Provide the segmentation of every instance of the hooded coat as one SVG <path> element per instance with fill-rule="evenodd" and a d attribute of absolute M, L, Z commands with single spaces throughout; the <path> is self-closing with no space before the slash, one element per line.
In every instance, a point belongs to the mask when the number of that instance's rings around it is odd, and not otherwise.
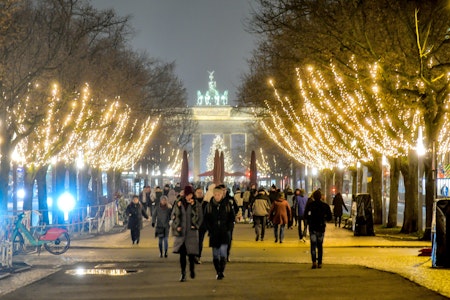
<path fill-rule="evenodd" d="M 194 204 L 188 204 L 184 198 L 180 198 L 174 205 L 172 213 L 172 223 L 171 227 L 173 236 L 174 236 L 173 253 L 179 253 L 182 245 L 185 244 L 188 255 L 199 255 L 199 236 L 198 229 L 200 228 L 201 216 L 201 208 L 197 201 L 194 201 Z M 181 231 L 176 230 L 181 226 Z"/>

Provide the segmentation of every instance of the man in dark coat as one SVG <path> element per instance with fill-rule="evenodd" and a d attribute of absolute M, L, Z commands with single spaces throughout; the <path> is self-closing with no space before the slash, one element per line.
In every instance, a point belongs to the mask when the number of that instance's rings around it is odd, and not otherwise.
<path fill-rule="evenodd" d="M 235 214 L 231 203 L 223 201 L 224 196 L 222 188 L 216 187 L 213 192 L 214 196 L 213 197 L 206 207 L 204 219 L 205 224 L 210 236 L 209 246 L 212 247 L 213 255 L 213 261 L 217 275 L 216 277 L 219 281 L 224 278 L 224 274 L 223 274 L 227 260 L 227 251 L 230 238 L 230 233 L 234 223 L 235 218 Z"/>
<path fill-rule="evenodd" d="M 322 201 L 322 195 L 320 190 L 316 190 L 312 195 L 313 201 L 308 202 L 305 209 L 305 216 L 307 217 L 309 229 L 310 237 L 310 247 L 312 262 L 312 268 L 314 269 L 322 267 L 323 248 L 323 243 L 325 230 L 327 221 L 331 221 L 332 217 L 331 210 L 328 204 Z M 315 253 L 317 248 L 317 254 Z"/>

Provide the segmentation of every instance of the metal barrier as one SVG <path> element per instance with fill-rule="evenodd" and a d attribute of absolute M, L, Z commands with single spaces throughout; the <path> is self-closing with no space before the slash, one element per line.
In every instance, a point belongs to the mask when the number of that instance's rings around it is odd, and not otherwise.
<path fill-rule="evenodd" d="M 14 221 L 14 217 L 7 215 L 0 215 L 0 241 L 1 257 L 0 266 L 3 268 L 12 268 L 12 255 L 13 251 L 12 246 L 13 243 L 9 239 L 12 232 Z"/>
<path fill-rule="evenodd" d="M 79 235 L 88 234 L 97 234 L 110 232 L 116 225 L 123 225 L 124 220 L 122 220 L 123 212 L 119 211 L 116 201 L 104 205 L 85 207 L 76 209 L 70 213 L 69 222 L 62 224 L 41 224 L 40 219 L 37 226 L 33 226 L 32 221 L 30 217 L 24 218 L 24 224 L 28 229 L 40 231 L 44 226 L 47 229 L 53 227 L 64 227 L 68 230 L 70 235 L 79 234 Z M 0 267 L 5 268 L 12 267 L 13 255 L 13 244 L 10 239 L 13 229 L 15 217 L 18 214 L 22 211 L 10 211 L 0 215 L 0 244 L 1 256 Z"/>

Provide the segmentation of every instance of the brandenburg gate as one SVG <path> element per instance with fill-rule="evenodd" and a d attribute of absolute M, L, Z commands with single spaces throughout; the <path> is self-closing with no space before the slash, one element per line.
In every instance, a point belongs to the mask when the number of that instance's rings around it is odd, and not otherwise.
<path fill-rule="evenodd" d="M 200 91 L 197 92 L 197 100 L 196 104 L 192 109 L 193 118 L 198 124 L 197 129 L 193 136 L 192 144 L 193 156 L 193 165 L 192 169 L 194 182 L 200 180 L 198 174 L 210 171 L 206 165 L 207 159 L 213 145 L 213 141 L 218 135 L 222 138 L 224 146 L 230 151 L 232 163 L 231 170 L 224 170 L 227 172 L 240 172 L 244 173 L 248 167 L 242 165 L 242 158 L 249 156 L 252 149 L 248 149 L 251 138 L 248 131 L 252 128 L 251 124 L 255 121 L 254 117 L 250 109 L 237 108 L 229 105 L 228 100 L 228 91 L 224 91 L 221 95 L 217 89 L 214 79 L 214 70 L 209 75 L 208 89 L 204 94 Z"/>

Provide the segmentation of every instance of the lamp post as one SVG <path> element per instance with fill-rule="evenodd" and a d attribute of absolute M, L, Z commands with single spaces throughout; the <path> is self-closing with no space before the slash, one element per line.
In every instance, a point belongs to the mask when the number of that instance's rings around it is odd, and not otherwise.
<path fill-rule="evenodd" d="M 418 187 L 418 230 L 421 231 L 423 230 L 423 213 L 422 186 L 422 178 L 420 170 L 421 170 L 421 158 L 425 153 L 425 148 L 423 143 L 422 126 L 419 126 L 418 136 L 417 141 L 416 149 L 418 157 L 418 174 L 417 172 Z"/>

